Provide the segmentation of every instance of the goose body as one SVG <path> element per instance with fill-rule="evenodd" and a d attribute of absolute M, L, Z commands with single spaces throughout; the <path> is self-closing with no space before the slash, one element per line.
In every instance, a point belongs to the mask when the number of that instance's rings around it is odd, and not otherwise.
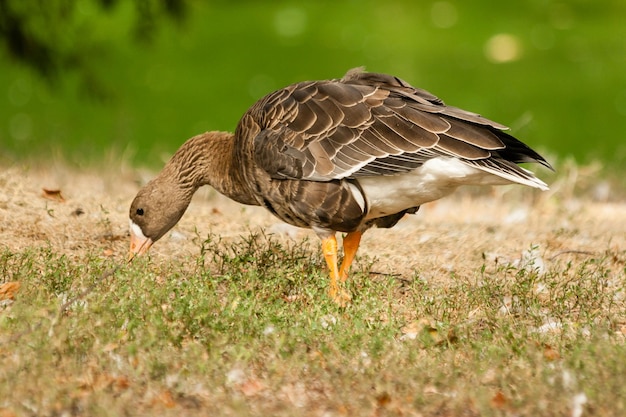
<path fill-rule="evenodd" d="M 330 294 L 341 304 L 350 297 L 337 283 L 345 280 L 364 231 L 371 227 L 393 227 L 406 213 L 415 213 L 422 204 L 444 197 L 462 185 L 492 185 L 517 183 L 545 190 L 547 185 L 517 163 L 536 162 L 551 168 L 543 157 L 518 140 L 504 132 L 506 127 L 473 113 L 445 105 L 439 98 L 394 76 L 351 70 L 342 79 L 296 83 L 263 97 L 244 114 L 234 133 L 210 132 L 193 137 L 183 144 L 157 176 L 139 191 L 130 207 L 131 257 L 144 252 L 178 222 L 199 186 L 208 184 L 223 194 L 243 204 L 264 206 L 280 219 L 295 226 L 312 228 L 322 240 L 323 252 L 330 270 Z M 343 265 L 338 269 L 336 232 L 345 232 Z"/>

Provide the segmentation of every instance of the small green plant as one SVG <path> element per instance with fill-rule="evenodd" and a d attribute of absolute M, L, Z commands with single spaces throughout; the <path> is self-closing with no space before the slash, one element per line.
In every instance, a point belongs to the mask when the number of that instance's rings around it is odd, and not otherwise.
<path fill-rule="evenodd" d="M 22 287 L 14 302 L 0 308 L 0 408 L 21 415 L 267 415 L 372 414 L 473 415 L 571 415 L 573 405 L 602 416 L 618 415 L 625 405 L 626 348 L 624 342 L 624 253 L 610 252 L 576 261 L 553 261 L 544 272 L 500 263 L 448 274 L 445 285 L 423 280 L 419 271 L 410 278 L 369 273 L 368 263 L 350 279 L 353 303 L 343 310 L 326 297 L 326 276 L 318 249 L 253 233 L 229 242 L 211 235 L 200 244 L 200 253 L 195 262 L 140 260 L 127 265 L 116 265 L 114 261 L 89 254 L 75 256 L 61 255 L 48 248 L 0 252 L 0 271 L 5 280 L 21 281 Z M 60 314 L 59 307 L 75 297 Z"/>

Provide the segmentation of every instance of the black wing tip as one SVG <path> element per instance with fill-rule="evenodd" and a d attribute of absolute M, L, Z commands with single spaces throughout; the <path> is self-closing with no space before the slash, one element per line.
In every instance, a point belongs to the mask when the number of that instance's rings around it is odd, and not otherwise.
<path fill-rule="evenodd" d="M 541 165 L 553 172 L 556 172 L 555 168 L 544 158 L 540 155 L 535 152 L 534 155 L 517 155 L 517 159 L 505 158 L 517 164 L 522 163 L 536 163 Z"/>
<path fill-rule="evenodd" d="M 551 171 L 556 172 L 555 168 L 542 156 L 532 149 L 526 145 L 527 151 L 524 155 L 527 159 L 519 162 L 524 162 L 537 163 L 545 167 Z"/>
<path fill-rule="evenodd" d="M 548 162 L 542 157 L 540 158 L 542 159 L 536 159 L 535 161 L 548 169 L 553 172 L 556 172 L 555 168 Z"/>
<path fill-rule="evenodd" d="M 530 147 L 513 136 L 499 129 L 491 129 L 505 145 L 504 149 L 498 150 L 498 154 L 503 158 L 515 163 L 537 163 L 556 173 L 556 171 L 552 165 L 542 156 Z"/>

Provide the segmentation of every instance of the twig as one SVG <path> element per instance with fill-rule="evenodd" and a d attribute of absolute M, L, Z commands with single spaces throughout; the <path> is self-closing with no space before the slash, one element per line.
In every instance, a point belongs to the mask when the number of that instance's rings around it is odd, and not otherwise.
<path fill-rule="evenodd" d="M 385 276 L 389 276 L 394 277 L 394 278 L 401 277 L 401 274 L 397 273 L 380 272 L 376 271 L 368 271 L 368 274 L 373 275 Z"/>
<path fill-rule="evenodd" d="M 593 252 L 578 250 L 564 250 L 557 253 L 548 259 L 551 261 L 558 257 L 559 256 L 566 254 L 585 255 L 587 255 L 592 256 L 596 254 Z"/>

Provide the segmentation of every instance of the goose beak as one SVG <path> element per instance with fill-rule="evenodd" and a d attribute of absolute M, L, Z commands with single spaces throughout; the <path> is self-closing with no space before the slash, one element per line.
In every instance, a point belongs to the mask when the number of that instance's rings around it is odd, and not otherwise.
<path fill-rule="evenodd" d="M 133 259 L 136 256 L 146 253 L 153 243 L 151 239 L 145 236 L 138 225 L 131 221 L 130 224 L 130 242 L 129 261 Z"/>

